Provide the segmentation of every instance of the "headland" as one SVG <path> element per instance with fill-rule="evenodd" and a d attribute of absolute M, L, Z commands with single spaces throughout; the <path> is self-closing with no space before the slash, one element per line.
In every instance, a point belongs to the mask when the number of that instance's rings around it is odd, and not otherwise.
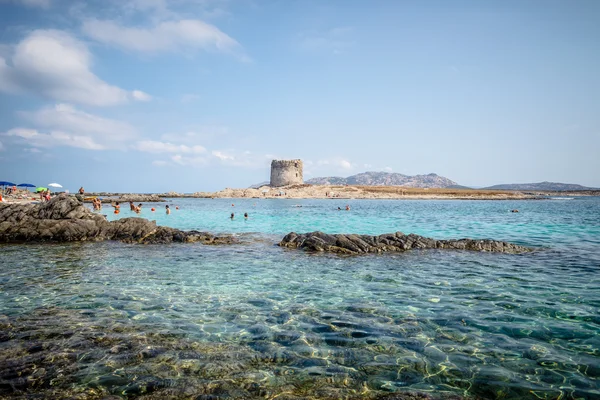
<path fill-rule="evenodd" d="M 215 192 L 198 192 L 187 195 L 172 192 L 159 195 L 167 197 L 227 198 L 278 198 L 301 199 L 428 199 L 484 200 L 506 200 L 539 199 L 544 198 L 544 194 L 504 190 L 487 190 L 440 188 L 414 188 L 395 186 L 332 185 L 318 185 L 302 184 L 279 187 L 263 186 L 258 188 L 236 189 L 228 188 Z"/>

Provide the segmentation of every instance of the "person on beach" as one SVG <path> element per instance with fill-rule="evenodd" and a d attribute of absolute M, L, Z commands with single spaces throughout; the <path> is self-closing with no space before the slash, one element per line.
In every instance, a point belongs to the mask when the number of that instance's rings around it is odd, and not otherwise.
<path fill-rule="evenodd" d="M 51 197 L 50 190 L 47 190 L 45 193 L 45 201 L 50 201 Z"/>
<path fill-rule="evenodd" d="M 166 214 L 170 214 L 171 212 L 170 207 L 169 209 L 169 205 L 167 205 L 165 206 L 166 210 Z"/>
<path fill-rule="evenodd" d="M 80 195 L 84 195 L 85 193 L 84 187 L 80 187 L 79 191 L 78 191 Z"/>

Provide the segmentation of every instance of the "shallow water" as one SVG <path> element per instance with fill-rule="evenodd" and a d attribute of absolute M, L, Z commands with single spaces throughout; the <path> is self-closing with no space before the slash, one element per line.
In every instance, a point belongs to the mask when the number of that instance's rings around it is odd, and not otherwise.
<path fill-rule="evenodd" d="M 0 245 L 0 395 L 38 392 L 55 399 L 69 394 L 92 398 L 110 395 L 131 398 L 354 398 L 375 396 L 388 392 L 427 392 L 436 397 L 451 395 L 482 398 L 600 398 L 600 199 L 594 198 L 547 201 L 496 201 L 238 200 L 220 200 L 174 199 L 168 203 L 181 207 L 170 215 L 145 209 L 142 216 L 155 218 L 159 224 L 188 229 L 239 233 L 243 243 L 231 246 L 205 246 L 197 244 L 135 245 L 109 242 L 50 245 Z M 524 256 L 436 250 L 348 257 L 283 249 L 273 245 L 286 233 L 318 230 L 330 233 L 346 232 L 372 234 L 400 231 L 438 238 L 492 238 L 542 248 Z M 348 203 L 352 211 L 336 211 Z M 133 216 L 125 209 L 118 217 Z"/>

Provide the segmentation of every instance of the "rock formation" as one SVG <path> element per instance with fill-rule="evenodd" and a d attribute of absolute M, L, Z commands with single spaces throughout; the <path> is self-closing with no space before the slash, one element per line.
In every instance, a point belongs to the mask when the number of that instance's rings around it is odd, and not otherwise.
<path fill-rule="evenodd" d="M 230 236 L 218 237 L 206 232 L 192 231 L 183 231 L 173 228 L 157 226 L 155 222 L 142 218 L 124 218 L 116 221 L 108 222 L 103 215 L 94 213 L 84 206 L 75 198 L 62 194 L 47 202 L 35 204 L 25 204 L 21 203 L 13 204 L 0 203 L 0 242 L 16 243 L 29 242 L 57 242 L 118 240 L 126 242 L 153 243 L 192 242 L 201 242 L 207 244 L 213 244 L 234 243 L 234 238 Z"/>
<path fill-rule="evenodd" d="M 282 247 L 293 248 L 322 252 L 329 252 L 349 254 L 379 253 L 386 252 L 402 252 L 413 249 L 450 249 L 517 254 L 532 251 L 532 249 L 518 245 L 501 241 L 464 239 L 452 240 L 437 240 L 413 234 L 406 235 L 400 232 L 384 234 L 377 236 L 350 234 L 336 234 L 332 235 L 317 231 L 312 233 L 298 234 L 292 232 L 286 235 L 278 245 Z"/>
<path fill-rule="evenodd" d="M 299 159 L 292 160 L 272 160 L 271 167 L 270 186 L 275 187 L 303 184 L 303 162 Z"/>

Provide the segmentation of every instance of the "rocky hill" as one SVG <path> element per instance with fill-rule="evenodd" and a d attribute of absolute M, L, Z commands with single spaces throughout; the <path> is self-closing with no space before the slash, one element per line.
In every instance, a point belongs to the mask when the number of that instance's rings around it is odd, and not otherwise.
<path fill-rule="evenodd" d="M 576 184 L 569 184 L 563 183 L 549 182 L 545 181 L 545 182 L 536 183 L 516 184 L 501 184 L 488 187 L 482 189 L 489 190 L 502 190 L 535 191 L 575 191 L 594 190 L 597 188 L 591 188 Z"/>
<path fill-rule="evenodd" d="M 459 187 L 457 183 L 449 179 L 433 173 L 425 175 L 419 175 L 411 176 L 398 173 L 378 172 L 366 172 L 354 175 L 345 178 L 341 177 L 326 177 L 312 178 L 305 183 L 316 185 L 355 185 L 378 186 L 399 186 L 419 188 L 442 188 Z"/>

